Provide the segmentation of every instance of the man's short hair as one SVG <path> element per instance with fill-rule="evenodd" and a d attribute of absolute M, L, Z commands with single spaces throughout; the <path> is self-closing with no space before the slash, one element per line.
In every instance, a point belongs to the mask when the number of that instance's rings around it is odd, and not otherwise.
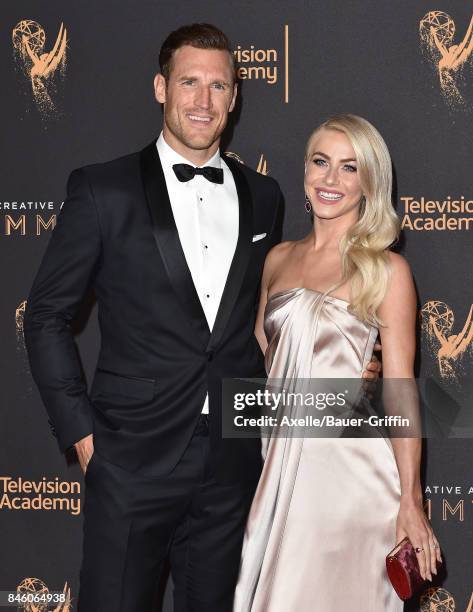
<path fill-rule="evenodd" d="M 172 61 L 175 51 L 181 47 L 186 45 L 201 49 L 209 49 L 224 50 L 229 53 L 230 61 L 230 65 L 232 70 L 234 81 L 236 81 L 236 70 L 235 61 L 228 37 L 217 27 L 210 24 L 202 23 L 182 26 L 169 34 L 162 45 L 159 55 L 160 72 L 168 81 L 172 68 Z"/>

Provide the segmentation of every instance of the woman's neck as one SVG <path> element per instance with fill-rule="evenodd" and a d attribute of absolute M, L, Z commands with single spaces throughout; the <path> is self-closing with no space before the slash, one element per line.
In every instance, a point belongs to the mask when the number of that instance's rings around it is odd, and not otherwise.
<path fill-rule="evenodd" d="M 337 219 L 319 219 L 315 218 L 314 221 L 312 236 L 313 246 L 314 251 L 333 249 L 338 249 L 340 242 L 353 224 L 353 220 Z"/>

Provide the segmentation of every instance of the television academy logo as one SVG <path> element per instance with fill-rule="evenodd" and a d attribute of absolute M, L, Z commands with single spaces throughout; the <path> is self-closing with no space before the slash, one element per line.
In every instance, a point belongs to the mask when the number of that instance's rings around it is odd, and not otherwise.
<path fill-rule="evenodd" d="M 427 232 L 432 231 L 468 231 L 473 229 L 473 199 L 469 199 L 463 195 L 457 196 L 448 195 L 443 199 L 432 199 L 422 196 L 403 196 L 399 197 L 402 207 L 401 229 L 406 230 Z"/>
<path fill-rule="evenodd" d="M 57 90 L 56 77 L 58 73 L 64 79 L 66 71 L 67 44 L 68 40 L 66 27 L 61 23 L 58 35 L 51 51 L 45 53 L 46 34 L 44 29 L 38 22 L 30 20 L 22 20 L 13 28 L 12 39 L 15 62 L 30 82 L 33 98 L 42 116 L 46 117 L 55 114 L 56 108 L 53 98 Z"/>
<path fill-rule="evenodd" d="M 25 612 L 42 612 L 47 610 L 50 612 L 72 612 L 71 601 L 71 593 L 66 581 L 62 593 L 54 592 L 54 596 L 43 581 L 37 578 L 26 578 L 17 586 L 16 593 L 19 597 L 26 596 L 25 599 L 31 599 L 31 602 L 27 602 L 16 609 Z M 59 604 L 53 608 L 50 606 L 59 600 Z M 50 598 L 51 604 L 41 602 L 43 598 L 46 602 Z M 35 598 L 40 602 L 34 603 Z"/>
<path fill-rule="evenodd" d="M 432 354 L 436 357 L 440 375 L 444 379 L 454 382 L 463 371 L 465 363 L 467 349 L 473 356 L 473 303 L 471 306 L 465 322 L 461 330 L 452 334 L 455 319 L 453 311 L 444 301 L 432 300 L 425 303 L 420 312 L 422 330 Z"/>
<path fill-rule="evenodd" d="M 44 475 L 41 479 L 29 480 L 22 476 L 18 477 L 0 474 L 0 512 L 34 511 L 47 512 L 65 512 L 73 516 L 79 516 L 81 512 L 81 483 L 77 481 L 62 480 L 57 476 L 51 478 Z"/>
<path fill-rule="evenodd" d="M 264 81 L 267 85 L 272 86 L 283 80 L 284 87 L 284 102 L 289 103 L 289 26 L 285 24 L 283 34 L 283 48 L 282 52 L 275 48 L 267 49 L 259 48 L 254 44 L 237 44 L 233 52 L 237 68 L 237 75 L 239 80 Z M 283 69 L 281 66 L 281 58 L 283 58 Z"/>
<path fill-rule="evenodd" d="M 467 31 L 462 40 L 457 44 L 453 44 L 456 29 L 454 20 L 446 13 L 442 11 L 430 11 L 420 20 L 419 29 L 421 50 L 428 61 L 438 74 L 441 92 L 450 107 L 465 106 L 465 100 L 459 89 L 463 76 L 462 72 L 471 56 L 473 49 L 473 15 L 470 21 Z"/>

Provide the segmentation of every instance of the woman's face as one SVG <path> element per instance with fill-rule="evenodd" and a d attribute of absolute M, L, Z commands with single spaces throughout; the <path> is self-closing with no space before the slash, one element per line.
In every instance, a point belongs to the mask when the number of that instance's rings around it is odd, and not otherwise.
<path fill-rule="evenodd" d="M 305 191 L 311 203 L 313 212 L 316 218 L 323 219 L 333 219 L 350 216 L 355 223 L 359 216 L 360 201 L 363 195 L 360 183 L 354 151 L 350 142 L 344 133 L 323 127 L 316 135 L 312 143 L 310 154 L 306 162 L 304 183 Z"/>

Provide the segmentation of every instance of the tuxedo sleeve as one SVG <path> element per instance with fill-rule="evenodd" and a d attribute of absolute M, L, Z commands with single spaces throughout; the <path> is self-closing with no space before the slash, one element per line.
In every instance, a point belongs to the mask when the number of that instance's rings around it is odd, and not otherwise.
<path fill-rule="evenodd" d="M 48 413 L 50 424 L 62 452 L 93 431 L 92 408 L 71 328 L 71 324 L 96 273 L 101 253 L 101 241 L 98 215 L 92 191 L 84 169 L 73 171 L 68 181 L 67 195 L 29 296 L 27 303 L 24 321 L 25 340 L 32 374 Z"/>
<path fill-rule="evenodd" d="M 284 214 L 284 208 L 285 204 L 283 195 L 280 189 L 278 184 L 276 183 L 277 187 L 277 191 L 275 200 L 276 204 L 275 212 L 273 220 L 273 224 L 270 235 L 269 243 L 271 248 L 276 245 L 280 243 L 282 239 L 283 222 Z"/>

